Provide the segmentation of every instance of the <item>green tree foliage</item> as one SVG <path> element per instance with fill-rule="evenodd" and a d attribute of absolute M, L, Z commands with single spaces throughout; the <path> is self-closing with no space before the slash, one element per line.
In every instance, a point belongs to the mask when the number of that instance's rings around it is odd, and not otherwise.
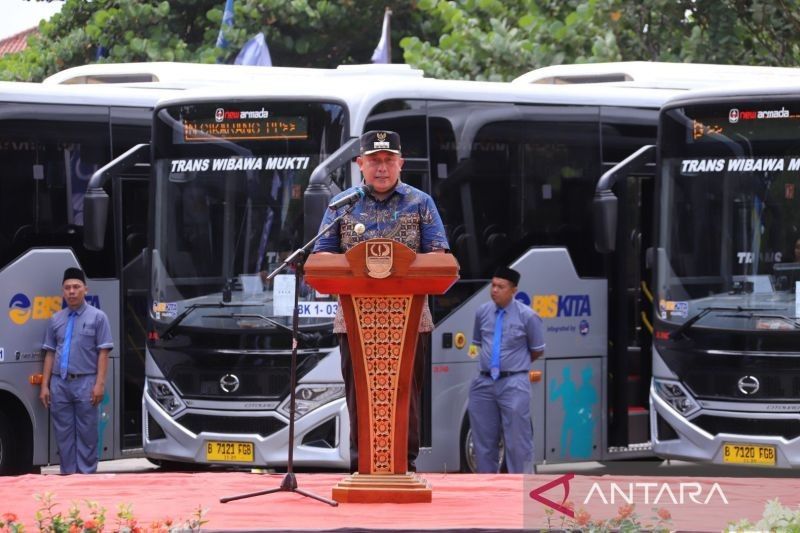
<path fill-rule="evenodd" d="M 61 12 L 39 25 L 40 35 L 31 37 L 26 50 L 0 59 L 0 77 L 7 80 L 38 81 L 60 70 L 97 61 L 98 46 L 107 50 L 108 56 L 99 60 L 104 62 L 156 61 L 215 62 L 219 57 L 230 63 L 244 43 L 260 31 L 264 33 L 274 65 L 304 67 L 334 67 L 340 64 L 368 62 L 379 39 L 386 0 L 235 0 L 234 26 L 224 32 L 230 46 L 225 50 L 215 48 L 226 0 L 92 0 L 66 0 Z M 392 31 L 394 44 L 405 34 L 425 35 L 425 24 L 413 0 L 393 1 Z M 402 51 L 396 46 L 393 52 L 393 61 L 402 62 Z"/>
<path fill-rule="evenodd" d="M 409 35 L 401 41 L 407 62 L 436 77 L 488 80 L 507 80 L 533 69 L 554 64 L 590 62 L 639 60 L 780 66 L 797 66 L 800 62 L 800 41 L 796 36 L 800 28 L 800 0 L 456 0 L 419 0 L 418 7 L 427 15 L 432 26 L 440 25 L 443 31 L 436 41 Z"/>
<path fill-rule="evenodd" d="M 368 62 L 379 37 L 384 7 L 388 5 L 393 9 L 392 28 L 394 62 L 404 61 L 434 77 L 505 81 L 532 69 L 553 64 L 628 60 L 646 60 L 706 63 L 796 66 L 800 61 L 800 0 L 235 0 L 235 25 L 225 33 L 230 45 L 225 51 L 215 48 L 225 0 L 66 0 L 62 12 L 40 25 L 40 35 L 30 38 L 27 50 L 0 59 L 0 78 L 34 82 L 65 68 L 96 61 L 98 46 L 108 51 L 106 62 L 159 61 L 215 62 L 219 56 L 229 63 L 247 39 L 263 31 L 275 66 L 334 67 L 340 64 Z"/>

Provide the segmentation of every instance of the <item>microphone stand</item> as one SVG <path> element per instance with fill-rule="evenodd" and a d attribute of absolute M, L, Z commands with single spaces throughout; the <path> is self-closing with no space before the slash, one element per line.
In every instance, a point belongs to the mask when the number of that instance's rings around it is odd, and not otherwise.
<path fill-rule="evenodd" d="M 295 281 L 294 304 L 292 323 L 292 347 L 290 369 L 289 441 L 288 448 L 287 470 L 280 487 L 228 497 L 221 498 L 219 503 L 225 503 L 236 500 L 279 492 L 294 492 L 333 506 L 338 506 L 338 502 L 314 494 L 299 488 L 293 468 L 293 458 L 295 433 L 294 429 L 295 415 L 297 368 L 297 352 L 299 335 L 299 295 L 304 262 L 316 242 L 326 233 L 337 224 L 355 207 L 355 201 L 329 224 L 322 229 L 308 242 L 289 256 L 271 273 L 267 276 L 267 280 L 271 280 L 290 265 L 295 265 Z"/>

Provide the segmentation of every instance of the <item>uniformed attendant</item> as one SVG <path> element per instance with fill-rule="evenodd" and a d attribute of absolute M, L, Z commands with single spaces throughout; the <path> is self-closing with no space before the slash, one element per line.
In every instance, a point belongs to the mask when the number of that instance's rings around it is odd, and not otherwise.
<path fill-rule="evenodd" d="M 91 473 L 96 471 L 98 459 L 98 433 L 99 405 L 104 395 L 108 356 L 113 346 L 109 320 L 104 312 L 86 303 L 85 298 L 88 289 L 83 271 L 77 268 L 67 268 L 63 275 L 62 291 L 67 307 L 54 314 L 49 321 L 43 345 L 45 356 L 40 398 L 46 408 L 51 408 L 51 415 L 60 457 L 60 470 L 62 474 Z"/>
<path fill-rule="evenodd" d="M 476 312 L 472 343 L 479 349 L 479 372 L 471 384 L 468 411 L 479 473 L 497 473 L 500 465 L 499 444 L 502 433 L 508 473 L 533 473 L 533 438 L 530 409 L 531 395 L 529 372 L 531 363 L 543 354 L 545 345 L 541 318 L 529 307 L 514 298 L 520 277 L 518 271 L 502 266 L 494 274 L 491 284 L 491 301 L 481 305 Z"/>

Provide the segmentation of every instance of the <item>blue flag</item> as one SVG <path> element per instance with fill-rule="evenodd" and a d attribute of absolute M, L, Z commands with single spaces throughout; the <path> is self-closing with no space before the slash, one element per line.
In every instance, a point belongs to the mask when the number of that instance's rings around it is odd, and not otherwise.
<path fill-rule="evenodd" d="M 238 54 L 235 60 L 235 64 L 241 65 L 264 66 L 272 66 L 271 58 L 268 46 L 265 40 L 263 33 L 258 33 L 256 36 L 247 41 Z"/>
<path fill-rule="evenodd" d="M 234 0 L 226 0 L 226 2 L 216 46 L 223 49 L 227 48 L 229 44 L 224 34 L 227 25 L 228 29 L 233 28 L 234 14 Z"/>
<path fill-rule="evenodd" d="M 382 28 L 381 36 L 379 42 L 374 51 L 371 60 L 374 63 L 391 63 L 391 47 L 390 26 L 391 10 L 387 8 L 385 11 Z"/>

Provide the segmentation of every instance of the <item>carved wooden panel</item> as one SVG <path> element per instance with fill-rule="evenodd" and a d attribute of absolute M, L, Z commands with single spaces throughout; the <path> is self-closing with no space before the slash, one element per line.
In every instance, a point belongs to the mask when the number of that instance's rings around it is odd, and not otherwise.
<path fill-rule="evenodd" d="M 393 458 L 393 445 L 396 429 L 394 425 L 400 364 L 412 300 L 412 296 L 401 296 L 375 297 L 358 296 L 353 298 L 356 315 L 361 328 L 361 345 L 367 379 L 367 396 L 369 403 L 369 410 L 374 416 L 370 431 L 370 441 L 372 445 L 372 473 L 392 472 Z"/>

